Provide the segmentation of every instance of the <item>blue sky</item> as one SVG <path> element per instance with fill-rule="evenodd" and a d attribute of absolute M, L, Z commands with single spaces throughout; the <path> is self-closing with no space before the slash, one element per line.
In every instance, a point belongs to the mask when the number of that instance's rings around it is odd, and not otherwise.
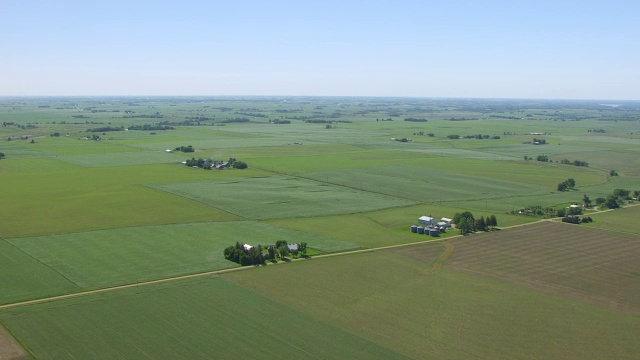
<path fill-rule="evenodd" d="M 352 1 L 214 1 L 64 1 L 0 0 L 0 95 L 290 95 L 515 98 L 615 99 L 640 100 L 640 1 L 458 1 Z"/>

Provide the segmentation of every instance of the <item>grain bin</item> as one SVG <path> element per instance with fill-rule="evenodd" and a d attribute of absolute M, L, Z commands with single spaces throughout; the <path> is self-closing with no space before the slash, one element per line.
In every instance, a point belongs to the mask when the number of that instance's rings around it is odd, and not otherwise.
<path fill-rule="evenodd" d="M 422 226 L 418 226 L 417 229 L 417 233 L 420 234 L 425 234 L 425 228 Z"/>
<path fill-rule="evenodd" d="M 411 228 L 411 232 L 413 233 L 417 233 L 417 230 L 418 226 L 416 225 L 412 225 Z"/>

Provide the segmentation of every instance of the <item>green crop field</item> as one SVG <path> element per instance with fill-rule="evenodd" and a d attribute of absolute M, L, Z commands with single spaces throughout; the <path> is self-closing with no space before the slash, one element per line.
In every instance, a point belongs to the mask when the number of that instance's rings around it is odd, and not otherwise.
<path fill-rule="evenodd" d="M 626 101 L 612 107 L 589 101 L 297 97 L 69 98 L 0 98 L 0 331 L 0 345 L 11 344 L 10 354 L 22 354 L 11 337 L 34 359 L 83 358 L 488 358 L 633 358 L 640 350 L 638 264 L 640 227 L 634 191 L 640 191 L 640 102 Z M 244 272 L 224 257 L 224 249 L 237 243 L 267 247 L 281 241 L 307 244 L 309 260 L 291 261 L 294 255 Z M 409 232 L 421 215 L 450 218 L 469 210 L 476 219 L 497 216 L 498 230 L 462 236 L 452 228 L 436 238 Z M 571 226 L 550 219 L 571 204 L 582 204 L 585 195 L 597 206 L 584 210 L 595 222 Z M 247 169 L 206 170 L 180 164 L 193 158 L 207 164 L 226 161 L 247 163 Z M 18 302 L 110 288 L 107 292 L 30 305 Z M 175 277 L 228 269 L 234 271 L 186 281 Z M 624 208 L 601 213 L 611 198 Z M 161 284 L 119 288 L 153 280 L 169 280 Z M 558 186 L 570 178 L 576 185 L 561 192 Z M 613 196 L 620 189 L 629 191 L 629 196 Z M 194 152 L 179 151 L 190 144 Z"/>
<path fill-rule="evenodd" d="M 271 244 L 278 240 L 284 239 L 291 243 L 306 242 L 321 253 L 350 250 L 360 247 L 354 243 L 321 236 L 311 232 L 286 229 L 262 223 L 239 221 L 227 223 L 198 223 L 126 228 L 5 240 L 1 243 L 7 260 L 12 260 L 12 267 L 0 269 L 0 274 L 6 287 L 0 297 L 0 304 L 32 299 L 31 293 L 39 295 L 60 295 L 70 290 L 87 290 L 234 267 L 238 265 L 221 257 L 224 248 L 236 243 Z M 48 277 L 42 279 L 33 278 L 33 274 L 41 272 Z"/>
<path fill-rule="evenodd" d="M 316 216 L 353 213 L 414 204 L 411 201 L 338 186 L 330 184 L 291 177 L 274 176 L 228 181 L 204 181 L 184 183 L 162 184 L 153 185 L 154 188 L 187 197 L 249 219 L 261 219 Z M 224 192 L 217 191 L 224 188 Z"/>
<path fill-rule="evenodd" d="M 260 295 L 239 285 L 218 278 L 167 284 L 140 289 L 126 290 L 117 296 L 110 294 L 98 295 L 87 298 L 6 311 L 0 315 L 0 319 L 36 359 L 82 358 L 86 359 L 143 358 L 164 359 L 251 358 L 259 354 L 260 358 L 271 359 L 293 358 L 300 359 L 335 358 L 364 359 L 401 359 L 405 357 L 380 345 L 288 306 Z"/>

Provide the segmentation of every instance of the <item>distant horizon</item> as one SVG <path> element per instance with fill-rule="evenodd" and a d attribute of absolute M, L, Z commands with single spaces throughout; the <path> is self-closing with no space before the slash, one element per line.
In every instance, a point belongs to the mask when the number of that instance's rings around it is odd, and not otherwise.
<path fill-rule="evenodd" d="M 453 97 L 431 96 L 396 96 L 392 95 L 384 96 L 354 95 L 237 95 L 234 94 L 230 95 L 0 95 L 0 99 L 21 98 L 213 98 L 310 98 L 360 98 L 383 99 L 414 99 L 437 100 L 503 100 L 510 101 L 514 100 L 531 101 L 574 101 L 597 102 L 606 102 L 601 105 L 617 105 L 607 103 L 614 102 L 640 102 L 640 99 L 607 99 L 585 98 L 528 98 L 506 97 Z"/>

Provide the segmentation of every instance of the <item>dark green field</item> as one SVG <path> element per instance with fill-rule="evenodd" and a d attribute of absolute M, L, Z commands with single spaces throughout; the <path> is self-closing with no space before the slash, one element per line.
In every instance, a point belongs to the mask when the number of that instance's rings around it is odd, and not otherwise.
<path fill-rule="evenodd" d="M 35 359 L 98 358 L 484 358 L 488 359 L 541 358 L 634 358 L 640 351 L 636 338 L 640 335 L 638 265 L 640 228 L 634 192 L 640 189 L 640 102 L 625 101 L 613 107 L 587 101 L 421 99 L 407 98 L 321 98 L 293 97 L 155 98 L 0 98 L 0 249 L 0 310 L 0 322 L 9 332 L 0 332 L 0 344 L 12 344 L 11 336 Z M 223 257 L 223 249 L 235 243 L 269 246 L 279 240 L 308 243 L 312 259 L 204 277 L 129 288 L 30 305 L 19 302 L 239 267 Z M 496 215 L 499 230 L 460 237 L 454 228 L 436 238 L 409 232 L 420 216 L 449 217 L 468 210 L 477 218 Z M 616 198 L 624 208 L 605 212 L 604 204 L 586 209 L 595 222 L 577 225 L 550 222 L 557 211 L 582 202 L 586 194 L 594 204 L 611 196 L 618 189 L 629 190 L 629 196 Z M 205 170 L 180 164 L 190 158 L 224 162 L 233 157 L 248 164 L 248 169 Z M 330 257 L 326 255 L 427 241 L 431 243 Z M 575 188 L 559 191 L 558 184 L 572 178 Z M 174 149 L 190 145 L 196 150 L 187 154 Z"/>

